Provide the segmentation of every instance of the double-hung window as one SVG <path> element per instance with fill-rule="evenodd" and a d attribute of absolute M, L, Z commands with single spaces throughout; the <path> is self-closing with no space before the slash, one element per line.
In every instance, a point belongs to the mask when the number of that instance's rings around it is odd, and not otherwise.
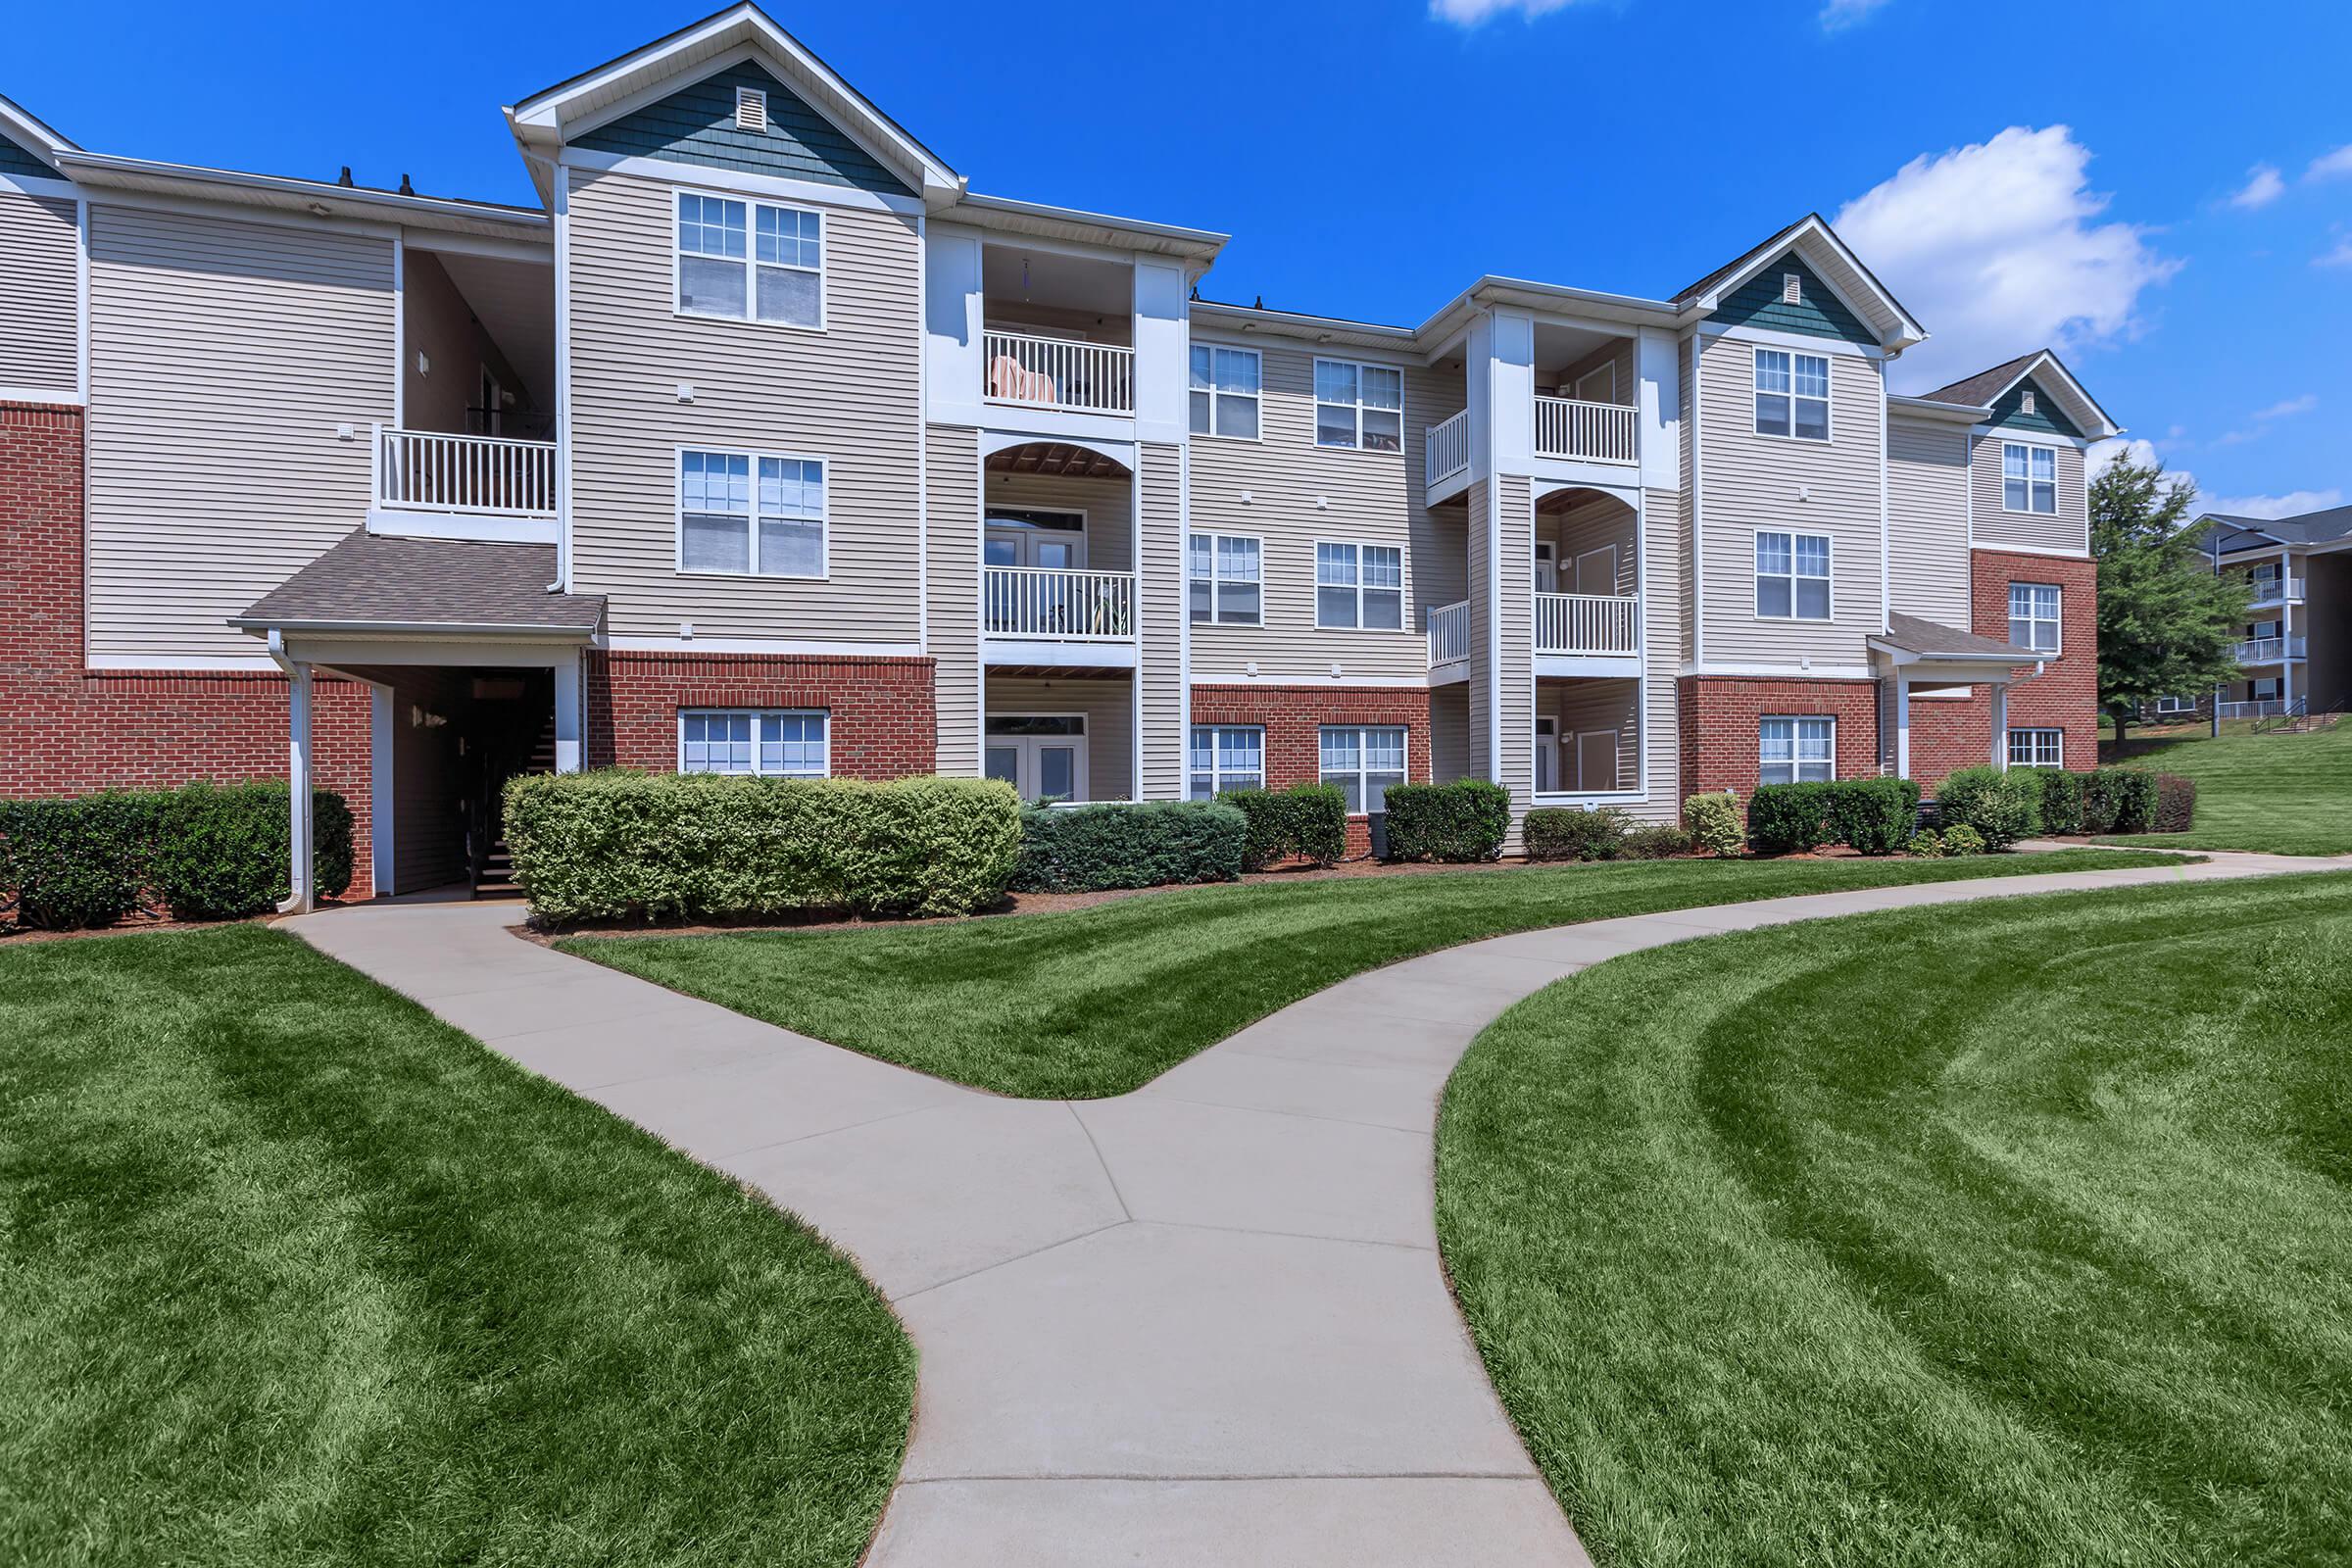
<path fill-rule="evenodd" d="M 2063 766 L 2063 729 L 2048 727 L 2010 728 L 2007 735 L 2008 764 L 2012 767 L 2059 768 Z"/>
<path fill-rule="evenodd" d="M 822 577 L 826 572 L 825 474 L 823 462 L 811 459 L 691 450 L 680 452 L 677 565 L 681 571 L 778 576 Z"/>
<path fill-rule="evenodd" d="M 2061 589 L 2059 585 L 2018 582 L 2010 584 L 2009 595 L 2010 641 L 2013 645 L 2051 655 L 2059 654 L 2061 646 Z"/>
<path fill-rule="evenodd" d="M 680 711 L 679 772 L 685 773 L 720 773 L 782 777 L 825 777 L 829 770 L 827 713 L 817 710 L 684 710 Z"/>
<path fill-rule="evenodd" d="M 1755 612 L 1759 617 L 1826 620 L 1831 617 L 1831 541 L 1829 536 L 1776 531 L 1758 531 L 1754 537 L 1755 584 Z"/>
<path fill-rule="evenodd" d="M 1406 771 L 1406 729 L 1401 726 L 1325 726 L 1320 729 L 1320 782 L 1342 786 L 1349 815 L 1383 810 L 1387 786 L 1404 783 Z"/>
<path fill-rule="evenodd" d="M 1189 798 L 1207 801 L 1228 790 L 1263 787 L 1263 729 L 1256 726 L 1193 726 L 1190 743 Z"/>
<path fill-rule="evenodd" d="M 1195 345 L 1190 352 L 1190 429 L 1193 434 L 1253 439 L 1258 438 L 1262 367 L 1261 357 L 1256 351 L 1226 348 L 1212 345 Z"/>
<path fill-rule="evenodd" d="M 1400 548 L 1319 541 L 1316 547 L 1317 592 L 1317 627 L 1331 628 L 1400 629 L 1402 625 L 1402 553 Z"/>
<path fill-rule="evenodd" d="M 1192 624 L 1260 624 L 1262 619 L 1261 544 L 1255 537 L 1193 532 L 1188 539 L 1188 615 Z"/>
<path fill-rule="evenodd" d="M 1316 446 L 1395 452 L 1401 449 L 1402 370 L 1392 367 L 1317 359 L 1314 366 Z"/>
<path fill-rule="evenodd" d="M 823 223 L 818 212 L 784 205 L 682 192 L 678 193 L 675 242 L 677 308 L 681 313 L 816 328 L 823 323 Z"/>
<path fill-rule="evenodd" d="M 2002 446 L 2003 511 L 2054 514 L 2056 511 L 2056 452 L 2051 447 L 2007 442 Z"/>
<path fill-rule="evenodd" d="M 1759 781 L 1760 785 L 1831 780 L 1834 776 L 1835 719 L 1827 716 L 1798 716 L 1794 717 L 1763 717 L 1759 722 Z"/>
<path fill-rule="evenodd" d="M 1757 433 L 1818 441 L 1830 440 L 1830 360 L 1826 357 L 1759 347 L 1753 353 L 1754 426 Z"/>

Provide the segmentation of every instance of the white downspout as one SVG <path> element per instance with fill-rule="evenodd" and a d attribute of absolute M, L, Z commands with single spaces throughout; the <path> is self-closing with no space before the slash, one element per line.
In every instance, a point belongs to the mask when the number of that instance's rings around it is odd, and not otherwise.
<path fill-rule="evenodd" d="M 268 655 L 288 675 L 289 683 L 290 896 L 276 906 L 279 914 L 311 913 L 315 905 L 313 865 L 312 743 L 313 669 L 309 663 L 292 660 L 286 655 L 282 631 L 273 627 L 269 634 Z"/>

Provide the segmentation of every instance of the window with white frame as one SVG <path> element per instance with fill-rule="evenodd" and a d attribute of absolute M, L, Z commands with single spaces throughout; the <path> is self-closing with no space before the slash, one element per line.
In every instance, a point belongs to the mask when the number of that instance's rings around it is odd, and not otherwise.
<path fill-rule="evenodd" d="M 1401 449 L 1402 370 L 1392 367 L 1317 359 L 1314 366 L 1316 446 L 1396 452 Z"/>
<path fill-rule="evenodd" d="M 2063 730 L 2058 728 L 2026 727 L 2008 729 L 2008 762 L 2011 767 L 2063 768 Z"/>
<path fill-rule="evenodd" d="M 2163 713 L 2193 712 L 2197 706 L 2197 699 L 2185 696 L 2168 695 L 2157 698 L 2156 710 Z"/>
<path fill-rule="evenodd" d="M 1259 726 L 1193 726 L 1190 741 L 1189 798 L 1207 801 L 1228 790 L 1261 788 L 1264 782 L 1263 732 Z"/>
<path fill-rule="evenodd" d="M 820 710 L 684 710 L 680 711 L 678 770 L 682 773 L 717 773 L 782 777 L 825 777 L 829 773 L 828 715 Z"/>
<path fill-rule="evenodd" d="M 1188 617 L 1192 624 L 1232 624 L 1254 625 L 1262 623 L 1262 546 L 1255 537 L 1193 532 L 1188 538 Z"/>
<path fill-rule="evenodd" d="M 1759 722 L 1759 784 L 1777 784 L 1831 780 L 1835 775 L 1835 719 L 1827 716 L 1763 717 Z"/>
<path fill-rule="evenodd" d="M 1757 433 L 1818 441 L 1830 440 L 1830 359 L 1778 349 L 1756 348 L 1753 353 L 1754 426 Z"/>
<path fill-rule="evenodd" d="M 1831 618 L 1831 541 L 1829 536 L 1776 531 L 1758 531 L 1754 537 L 1755 587 L 1754 592 L 1755 612 L 1759 617 L 1821 620 Z"/>
<path fill-rule="evenodd" d="M 2056 510 L 2056 452 L 2050 447 L 2018 443 L 2004 443 L 2002 450 L 2003 477 L 2003 511 L 2054 514 Z"/>
<path fill-rule="evenodd" d="M 1406 729 L 1401 726 L 1325 726 L 1320 729 L 1320 782 L 1342 786 L 1349 815 L 1383 810 L 1387 786 L 1403 783 L 1406 775 Z"/>
<path fill-rule="evenodd" d="M 823 321 L 823 223 L 817 212 L 779 204 L 680 192 L 677 198 L 676 244 L 677 309 L 682 313 L 817 328 Z"/>
<path fill-rule="evenodd" d="M 1316 600 L 1317 627 L 1325 628 L 1401 629 L 1402 625 L 1402 553 L 1401 548 L 1328 542 L 1316 543 L 1317 595 Z"/>
<path fill-rule="evenodd" d="M 2062 595 L 2060 585 L 2019 582 L 2010 584 L 2009 595 L 2010 641 L 2013 645 L 2051 655 L 2059 654 L 2061 647 L 2061 616 Z"/>
<path fill-rule="evenodd" d="M 776 576 L 820 577 L 826 574 L 825 472 L 819 460 L 744 453 L 690 450 L 680 453 L 677 566 L 681 571 Z"/>
<path fill-rule="evenodd" d="M 1253 439 L 1258 438 L 1262 369 L 1261 356 L 1255 351 L 1196 344 L 1190 351 L 1190 429 L 1193 434 Z"/>

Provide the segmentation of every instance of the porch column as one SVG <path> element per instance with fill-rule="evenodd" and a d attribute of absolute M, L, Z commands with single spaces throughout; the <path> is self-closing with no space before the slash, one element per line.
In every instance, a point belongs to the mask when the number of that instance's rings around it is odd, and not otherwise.
<path fill-rule="evenodd" d="M 1907 675 L 1898 673 L 1895 678 L 1894 723 L 1895 733 L 1895 775 L 1900 778 L 1911 777 L 1911 683 Z"/>
<path fill-rule="evenodd" d="M 306 662 L 289 662 L 290 897 L 277 906 L 280 913 L 308 913 L 314 908 L 312 800 L 313 784 L 312 736 L 313 666 Z"/>
<path fill-rule="evenodd" d="M 2006 683 L 1996 683 L 1990 686 L 1991 728 L 1990 745 L 1992 765 L 2005 771 L 2008 766 Z"/>
<path fill-rule="evenodd" d="M 581 656 L 577 654 L 553 667 L 556 772 L 570 773 L 581 770 Z"/>

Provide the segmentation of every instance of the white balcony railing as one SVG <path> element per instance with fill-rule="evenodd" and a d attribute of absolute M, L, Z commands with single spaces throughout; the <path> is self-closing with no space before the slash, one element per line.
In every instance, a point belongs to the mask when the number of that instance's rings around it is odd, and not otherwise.
<path fill-rule="evenodd" d="M 552 517 L 556 515 L 556 447 L 551 443 L 378 426 L 374 430 L 375 504 L 381 508 L 453 514 Z"/>
<path fill-rule="evenodd" d="M 982 620 L 987 635 L 1007 638 L 1079 641 L 1120 641 L 1134 638 L 1135 576 L 1131 573 L 1043 568 L 991 566 L 984 569 Z"/>
<path fill-rule="evenodd" d="M 2252 604 L 2302 603 L 2306 598 L 2306 581 L 2299 577 L 2256 578 L 2252 581 Z"/>
<path fill-rule="evenodd" d="M 1428 662 L 1433 668 L 1465 660 L 1469 657 L 1471 631 L 1470 603 L 1466 600 L 1434 609 L 1430 612 L 1427 624 Z"/>
<path fill-rule="evenodd" d="M 1638 652 L 1638 599 L 1632 597 L 1537 593 L 1534 597 L 1534 652 L 1544 655 L 1632 655 Z"/>
<path fill-rule="evenodd" d="M 2285 712 L 2288 704 L 2278 698 L 2253 701 L 2223 702 L 2215 704 L 2218 716 L 2225 719 L 2256 718 L 2279 715 Z"/>
<path fill-rule="evenodd" d="M 1638 461 L 1637 411 L 1634 407 L 1543 396 L 1535 397 L 1535 451 L 1541 457 L 1631 465 Z"/>
<path fill-rule="evenodd" d="M 1134 353 L 1129 347 L 991 330 L 984 333 L 985 394 L 988 401 L 1073 412 L 1126 415 L 1134 413 Z"/>
<path fill-rule="evenodd" d="M 1425 484 L 1434 484 L 1464 470 L 1469 466 L 1469 415 L 1466 409 L 1425 430 Z"/>
<path fill-rule="evenodd" d="M 2254 664 L 2276 662 L 2285 659 L 2300 659 L 2305 657 L 2306 639 L 2302 637 L 2270 637 L 2239 642 L 2235 647 L 2234 656 L 2239 664 Z"/>

